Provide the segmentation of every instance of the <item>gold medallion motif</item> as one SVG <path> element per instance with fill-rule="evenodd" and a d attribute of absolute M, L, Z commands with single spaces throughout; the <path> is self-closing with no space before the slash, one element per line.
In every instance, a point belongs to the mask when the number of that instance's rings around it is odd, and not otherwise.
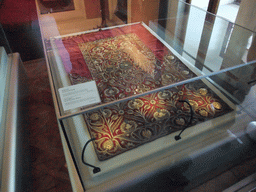
<path fill-rule="evenodd" d="M 105 118 L 109 118 L 111 116 L 112 112 L 112 111 L 108 109 L 104 109 L 102 112 L 102 114 L 103 114 Z"/>
<path fill-rule="evenodd" d="M 112 140 L 108 140 L 103 143 L 103 148 L 107 150 L 111 150 L 114 146 L 114 144 Z"/>
<path fill-rule="evenodd" d="M 199 91 L 200 95 L 204 96 L 208 93 L 207 89 L 204 88 L 200 88 Z"/>
<path fill-rule="evenodd" d="M 172 55 L 170 55 L 166 57 L 171 60 L 175 59 L 176 58 Z"/>
<path fill-rule="evenodd" d="M 200 109 L 199 112 L 200 115 L 206 117 L 208 116 L 208 112 L 204 109 Z"/>
<path fill-rule="evenodd" d="M 97 121 L 99 118 L 99 114 L 98 113 L 94 113 L 90 115 L 90 119 L 94 121 Z"/>
<path fill-rule="evenodd" d="M 148 139 L 152 136 L 152 132 L 151 131 L 147 129 L 148 130 L 143 130 L 142 132 L 142 136 Z"/>
<path fill-rule="evenodd" d="M 120 127 L 120 129 L 124 132 L 129 132 L 136 128 L 137 126 L 137 124 L 133 121 L 129 121 L 127 122 L 123 122 Z"/>
<path fill-rule="evenodd" d="M 165 99 L 169 98 L 172 94 L 171 92 L 167 91 L 162 91 L 158 93 L 158 97 L 161 99 Z"/>
<path fill-rule="evenodd" d="M 185 70 L 183 70 L 182 73 L 184 75 L 188 75 L 189 73 L 189 71 Z"/>
<path fill-rule="evenodd" d="M 142 100 L 138 99 L 135 99 L 128 102 L 128 104 L 129 108 L 134 109 L 138 109 L 144 105 L 142 104 L 144 104 Z"/>
<path fill-rule="evenodd" d="M 215 109 L 220 110 L 222 107 L 222 105 L 218 102 L 213 102 L 213 105 Z"/>
<path fill-rule="evenodd" d="M 162 120 L 167 118 L 171 115 L 170 114 L 167 110 L 163 109 L 159 109 L 161 110 L 157 110 L 153 115 L 156 120 Z"/>
<path fill-rule="evenodd" d="M 132 128 L 132 125 L 128 124 L 127 123 L 125 127 L 128 131 L 129 130 Z"/>
<path fill-rule="evenodd" d="M 181 126 L 185 125 L 185 121 L 184 118 L 177 118 L 176 117 L 175 122 L 177 125 L 181 125 Z"/>

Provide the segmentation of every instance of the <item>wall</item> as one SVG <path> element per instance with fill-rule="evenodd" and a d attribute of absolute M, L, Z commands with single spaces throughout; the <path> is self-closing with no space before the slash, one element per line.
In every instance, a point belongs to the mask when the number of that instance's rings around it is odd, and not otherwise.
<path fill-rule="evenodd" d="M 254 31 L 256 31 L 256 1 L 248 0 L 242 0 L 238 13 L 237 18 L 235 23 L 242 26 Z"/>
<path fill-rule="evenodd" d="M 148 25 L 149 23 L 149 21 L 158 19 L 159 11 L 159 1 L 161 0 L 153 0 L 141 1 L 135 0 L 132 0 L 128 1 L 128 13 L 130 13 L 128 16 L 128 21 L 133 22 L 138 22 L 142 21 L 146 24 Z"/>

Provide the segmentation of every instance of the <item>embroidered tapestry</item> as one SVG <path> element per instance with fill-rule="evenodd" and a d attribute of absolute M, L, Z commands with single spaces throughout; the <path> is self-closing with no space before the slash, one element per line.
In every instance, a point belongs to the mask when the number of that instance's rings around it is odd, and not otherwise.
<path fill-rule="evenodd" d="M 92 112 L 86 114 L 85 117 L 87 125 L 93 138 L 97 138 L 94 144 L 99 160 L 105 160 L 119 154 L 166 135 L 184 129 L 189 122 L 191 117 L 190 112 L 190 108 L 188 104 L 179 102 L 179 100 L 183 100 L 187 99 L 192 107 L 194 112 L 191 126 L 207 121 L 230 112 L 232 109 L 216 95 L 206 86 L 200 80 L 195 83 L 190 83 L 167 90 L 162 91 L 121 103 Z"/>
<path fill-rule="evenodd" d="M 56 40 L 56 45 L 63 43 L 65 47 L 63 51 L 59 45 L 59 50 L 66 70 L 73 85 L 95 79 L 102 102 L 105 103 L 127 97 L 132 95 L 149 91 L 187 79 L 195 77 L 195 74 L 189 69 L 175 56 L 155 37 L 144 28 L 141 24 L 131 26 L 84 34 Z M 179 102 L 179 100 L 188 100 L 193 109 L 194 113 L 191 125 L 192 126 L 225 114 L 233 110 L 201 81 L 196 82 L 187 84 L 151 94 L 107 107 L 85 114 L 84 117 L 91 136 L 96 139 L 94 142 L 95 150 L 99 160 L 105 160 L 146 143 L 184 128 L 190 120 L 190 108 L 188 104 Z M 69 55 L 64 54 L 67 49 Z"/>

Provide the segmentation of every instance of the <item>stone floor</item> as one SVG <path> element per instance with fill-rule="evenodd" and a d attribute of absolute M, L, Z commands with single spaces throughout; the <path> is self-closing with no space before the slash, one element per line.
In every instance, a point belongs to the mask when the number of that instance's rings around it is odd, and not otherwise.
<path fill-rule="evenodd" d="M 32 157 L 32 167 L 33 187 L 33 191 L 38 192 L 43 192 L 47 191 L 52 192 L 67 192 L 72 191 L 61 141 L 53 104 L 47 72 L 45 61 L 44 58 L 23 63 L 27 71 L 28 79 L 28 85 L 30 90 L 29 103 L 29 123 L 30 136 L 29 140 Z M 203 183 L 198 182 L 190 183 L 190 191 L 194 192 L 201 191 L 213 192 L 214 191 L 221 191 L 229 187 L 248 176 L 256 172 L 256 160 L 255 155 L 250 158 L 239 165 L 231 167 L 230 169 L 224 172 L 218 172 L 218 171 L 211 173 L 207 182 Z M 178 187 L 176 191 L 183 191 L 187 187 Z"/>
<path fill-rule="evenodd" d="M 24 65 L 27 71 L 28 80 L 28 84 L 30 91 L 28 106 L 29 119 L 30 125 L 29 123 L 30 138 L 29 138 L 32 163 L 33 191 L 36 192 L 67 192 L 72 191 L 69 177 L 67 169 L 61 141 L 53 104 L 52 99 L 45 61 L 46 60 L 40 60 L 25 62 Z"/>

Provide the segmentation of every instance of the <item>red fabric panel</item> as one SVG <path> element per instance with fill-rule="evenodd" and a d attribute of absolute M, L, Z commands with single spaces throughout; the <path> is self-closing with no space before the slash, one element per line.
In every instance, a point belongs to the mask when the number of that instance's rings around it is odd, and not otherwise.
<path fill-rule="evenodd" d="M 77 74 L 84 77 L 91 78 L 90 72 L 83 57 L 83 55 L 80 50 L 78 44 L 97 40 L 116 36 L 131 33 L 135 33 L 142 41 L 146 45 L 150 48 L 160 62 L 162 62 L 165 54 L 167 54 L 168 49 L 154 36 L 144 27 L 140 24 L 135 24 L 137 25 L 133 25 L 117 28 L 90 33 L 70 37 L 61 39 L 56 41 L 57 46 L 60 50 L 63 49 L 62 44 L 63 44 L 69 55 L 69 57 L 65 56 L 64 52 L 62 50 L 60 53 L 63 62 L 66 70 L 68 73 Z M 69 63 L 68 58 L 70 58 L 71 64 L 73 66 L 70 66 L 70 61 Z"/>
<path fill-rule="evenodd" d="M 11 24 L 9 25 L 20 24 L 25 23 L 37 20 L 37 14 L 36 9 L 35 0 L 4 0 L 2 5 L 0 9 L 0 22 L 3 24 Z"/>

